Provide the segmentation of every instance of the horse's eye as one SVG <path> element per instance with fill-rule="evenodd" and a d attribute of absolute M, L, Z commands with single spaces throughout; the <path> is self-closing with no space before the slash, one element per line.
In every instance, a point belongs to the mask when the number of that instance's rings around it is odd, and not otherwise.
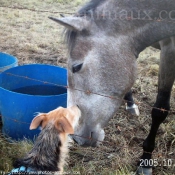
<path fill-rule="evenodd" d="M 75 73 L 79 71 L 82 67 L 83 63 L 79 64 L 77 64 L 73 65 L 72 70 L 73 73 Z"/>

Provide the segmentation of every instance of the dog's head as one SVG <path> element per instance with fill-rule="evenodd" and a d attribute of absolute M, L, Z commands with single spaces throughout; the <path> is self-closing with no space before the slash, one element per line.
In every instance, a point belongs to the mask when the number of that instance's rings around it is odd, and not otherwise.
<path fill-rule="evenodd" d="M 74 129 L 75 127 L 78 123 L 78 121 L 81 115 L 81 113 L 78 107 L 77 106 L 73 106 L 71 107 L 66 108 L 60 107 L 58 108 L 49 112 L 50 113 L 41 113 L 32 120 L 30 127 L 31 130 L 35 129 L 40 126 L 42 127 L 42 130 L 48 123 L 52 123 L 58 131 L 59 133 L 74 134 Z"/>

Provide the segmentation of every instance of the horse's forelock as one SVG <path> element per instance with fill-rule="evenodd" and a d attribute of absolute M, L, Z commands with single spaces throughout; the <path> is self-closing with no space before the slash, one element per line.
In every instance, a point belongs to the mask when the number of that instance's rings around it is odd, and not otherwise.
<path fill-rule="evenodd" d="M 77 32 L 73 30 L 67 29 L 65 29 L 65 41 L 67 45 L 68 51 L 70 54 L 73 45 L 75 41 L 77 34 Z"/>

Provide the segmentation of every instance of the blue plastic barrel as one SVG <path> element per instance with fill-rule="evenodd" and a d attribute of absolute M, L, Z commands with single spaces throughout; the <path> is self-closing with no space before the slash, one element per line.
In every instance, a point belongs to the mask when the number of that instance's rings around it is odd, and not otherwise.
<path fill-rule="evenodd" d="M 0 109 L 2 117 L 3 126 L 2 130 L 4 135 L 16 140 L 22 140 L 25 136 L 25 138 L 33 140 L 34 138 L 40 131 L 39 129 L 35 130 L 29 130 L 30 124 L 37 112 L 41 112 L 46 113 L 60 106 L 66 107 L 67 103 L 67 88 L 66 90 L 67 83 L 67 70 L 63 68 L 55 66 L 38 64 L 33 64 L 29 65 L 25 65 L 12 68 L 7 70 L 0 74 Z"/>
<path fill-rule="evenodd" d="M 14 67 L 18 65 L 18 61 L 17 58 L 11 55 L 4 53 L 0 52 L 0 73 L 10 68 Z"/>
<path fill-rule="evenodd" d="M 18 65 L 18 59 L 15 57 L 6 53 L 0 52 L 0 74 L 4 71 L 10 68 L 14 67 Z M 1 110 L 0 113 L 0 123 L 2 119 L 1 118 Z"/>

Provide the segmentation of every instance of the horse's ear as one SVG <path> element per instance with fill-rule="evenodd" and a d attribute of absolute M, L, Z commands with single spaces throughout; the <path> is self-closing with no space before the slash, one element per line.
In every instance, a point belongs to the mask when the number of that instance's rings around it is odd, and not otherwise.
<path fill-rule="evenodd" d="M 66 117 L 63 117 L 59 119 L 55 122 L 55 126 L 59 133 L 63 133 L 74 134 L 74 130 L 72 126 Z"/>
<path fill-rule="evenodd" d="M 59 18 L 49 17 L 49 19 L 51 19 L 56 22 L 62 25 L 67 28 L 72 30 L 81 32 L 82 31 L 85 29 L 89 29 L 88 28 L 90 25 L 90 21 L 89 21 L 84 18 L 80 17 L 67 17 Z"/>
<path fill-rule="evenodd" d="M 44 120 L 46 116 L 47 115 L 43 113 L 41 114 L 40 114 L 33 119 L 30 125 L 30 130 L 36 129 L 37 127 L 41 125 L 43 120 Z"/>

